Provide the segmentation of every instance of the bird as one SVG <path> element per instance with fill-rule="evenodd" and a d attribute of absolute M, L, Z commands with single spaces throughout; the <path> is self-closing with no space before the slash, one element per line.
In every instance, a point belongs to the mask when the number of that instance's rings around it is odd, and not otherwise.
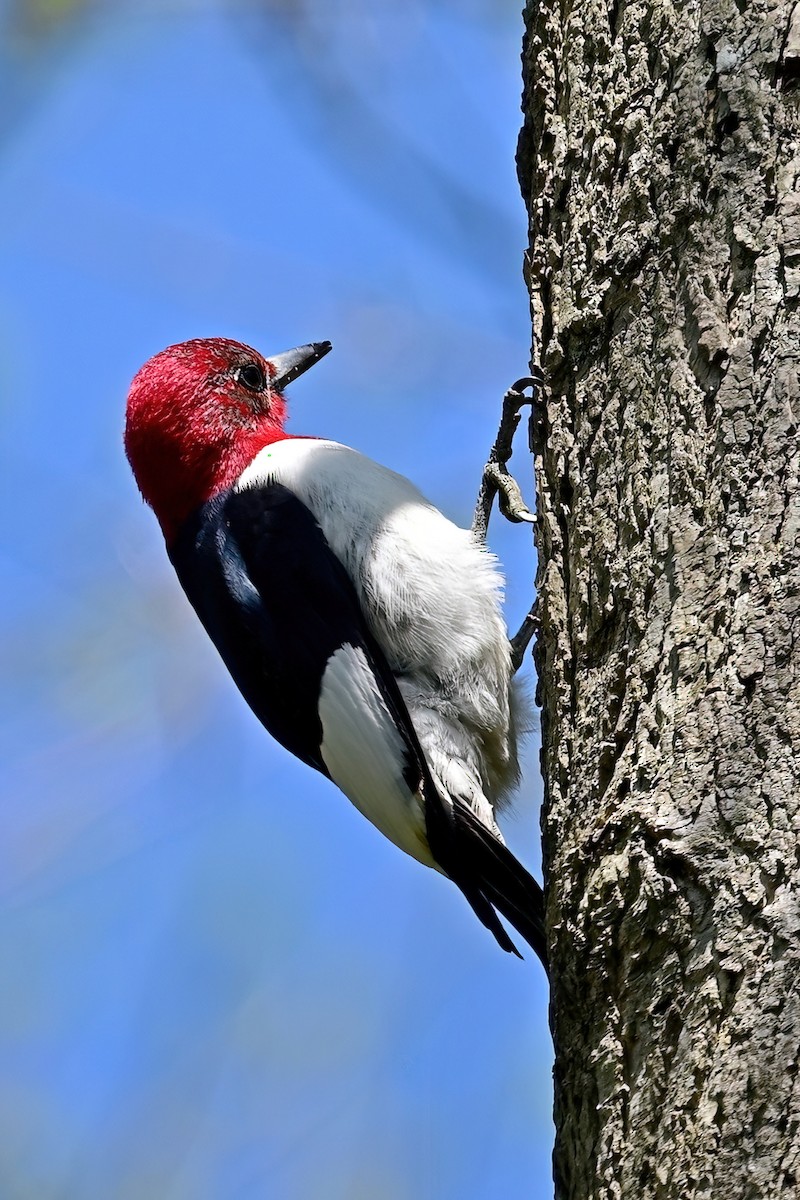
<path fill-rule="evenodd" d="M 503 841 L 495 816 L 519 782 L 518 744 L 525 703 L 514 683 L 509 641 L 500 608 L 503 580 L 496 560 L 477 537 L 448 520 L 410 481 L 352 448 L 327 439 L 288 433 L 285 388 L 331 351 L 330 341 L 311 343 L 267 357 L 239 341 L 213 336 L 173 344 L 148 360 L 134 376 L 127 399 L 124 445 L 138 488 L 160 524 L 176 577 L 244 699 L 271 736 L 300 760 L 329 778 L 367 819 L 410 857 L 450 878 L 503 949 L 523 957 L 497 914 L 501 914 L 547 966 L 542 889 Z"/>

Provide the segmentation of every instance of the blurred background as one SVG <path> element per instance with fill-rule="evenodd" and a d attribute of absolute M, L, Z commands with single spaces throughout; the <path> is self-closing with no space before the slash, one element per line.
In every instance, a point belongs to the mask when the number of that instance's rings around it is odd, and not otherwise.
<path fill-rule="evenodd" d="M 191 336 L 232 335 L 269 353 L 329 337 L 335 353 L 291 389 L 292 429 L 340 439 L 410 476 L 450 516 L 467 525 L 506 386 L 527 371 L 530 329 L 521 265 L 527 230 L 513 163 L 519 119 L 521 19 L 516 5 L 486 0 L 288 0 L 195 2 L 0 0 L 0 429 L 2 433 L 2 803 L 0 807 L 0 1200 L 530 1200 L 551 1196 L 551 1067 L 543 971 L 529 953 L 524 964 L 502 953 L 455 889 L 384 842 L 333 787 L 273 745 L 244 706 L 178 588 L 152 515 L 141 505 L 121 449 L 126 387 L 139 364 L 165 345 Z M 491 541 L 506 565 L 508 622 L 515 627 L 530 604 L 534 562 L 529 529 L 494 521 Z M 529 739 L 524 787 L 506 833 L 518 856 L 539 872 L 537 733 Z M 523 438 L 513 464 L 532 497 Z"/>

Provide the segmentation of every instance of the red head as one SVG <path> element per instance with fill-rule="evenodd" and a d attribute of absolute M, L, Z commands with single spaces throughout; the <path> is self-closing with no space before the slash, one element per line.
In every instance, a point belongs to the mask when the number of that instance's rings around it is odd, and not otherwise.
<path fill-rule="evenodd" d="M 168 543 L 173 539 L 185 519 L 203 502 L 232 484 L 262 447 L 285 436 L 286 406 L 282 389 L 330 350 L 330 342 L 315 343 L 266 359 L 246 345 L 225 338 L 192 340 L 169 347 L 152 358 L 136 374 L 128 395 L 125 437 L 125 449 L 141 493 L 156 514 Z"/>

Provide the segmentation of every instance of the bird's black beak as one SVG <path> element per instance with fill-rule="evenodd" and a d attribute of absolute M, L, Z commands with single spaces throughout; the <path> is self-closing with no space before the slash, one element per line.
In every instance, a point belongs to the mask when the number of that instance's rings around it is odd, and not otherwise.
<path fill-rule="evenodd" d="M 272 356 L 265 361 L 274 368 L 275 373 L 270 380 L 270 387 L 276 390 L 281 391 L 321 359 L 333 348 L 330 340 L 316 343 L 312 343 Z"/>

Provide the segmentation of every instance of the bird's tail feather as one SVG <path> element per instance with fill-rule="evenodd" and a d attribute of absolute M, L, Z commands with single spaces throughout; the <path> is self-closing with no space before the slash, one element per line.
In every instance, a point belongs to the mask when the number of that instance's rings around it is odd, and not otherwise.
<path fill-rule="evenodd" d="M 420 785 L 425 801 L 425 820 L 428 843 L 435 862 L 463 893 L 478 918 L 493 934 L 501 948 L 522 957 L 497 916 L 498 910 L 528 943 L 548 971 L 542 889 L 504 844 L 478 816 L 464 799 L 437 785 L 402 693 L 377 643 L 367 633 L 366 641 L 376 662 L 385 666 L 377 678 L 390 711 L 414 752 L 421 775 Z"/>
<path fill-rule="evenodd" d="M 534 951 L 547 971 L 548 967 L 542 889 L 507 847 L 495 837 L 464 801 L 456 797 L 452 799 L 452 807 L 443 802 L 426 805 L 427 833 L 431 851 L 436 861 L 462 892 L 478 918 L 493 934 L 503 949 L 521 956 L 499 919 L 498 912 L 507 919 Z"/>

